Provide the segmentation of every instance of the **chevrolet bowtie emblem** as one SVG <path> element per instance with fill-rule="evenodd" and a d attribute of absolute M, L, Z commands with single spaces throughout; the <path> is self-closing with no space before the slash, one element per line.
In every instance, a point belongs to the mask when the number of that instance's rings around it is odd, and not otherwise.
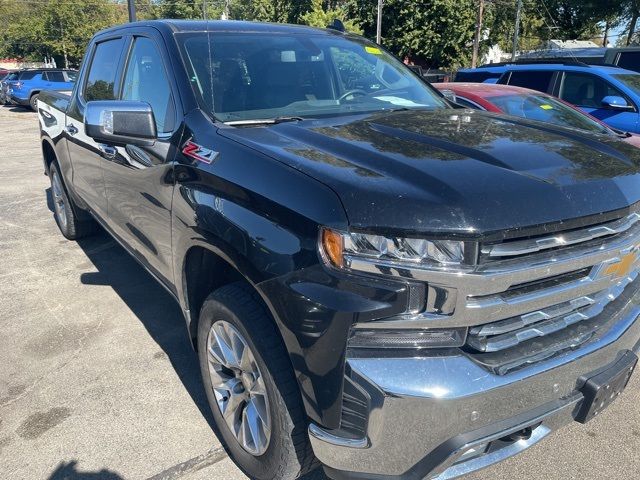
<path fill-rule="evenodd" d="M 602 276 L 611 276 L 617 278 L 621 278 L 628 275 L 632 269 L 636 261 L 638 254 L 639 253 L 635 250 L 621 256 L 619 260 L 604 267 L 602 274 Z"/>

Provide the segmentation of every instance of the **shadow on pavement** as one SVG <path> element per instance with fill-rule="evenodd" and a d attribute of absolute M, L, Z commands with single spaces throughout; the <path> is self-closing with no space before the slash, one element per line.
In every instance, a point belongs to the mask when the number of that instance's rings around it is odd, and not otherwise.
<path fill-rule="evenodd" d="M 9 109 L 10 112 L 21 113 L 34 113 L 31 109 L 30 107 L 25 107 L 14 105 L 3 105 L 3 107 Z"/>
<path fill-rule="evenodd" d="M 95 235 L 78 241 L 78 244 L 96 268 L 98 272 L 81 273 L 82 284 L 109 286 L 116 292 L 142 324 L 170 361 L 178 376 L 209 425 L 213 425 L 213 420 L 202 383 L 197 355 L 191 346 L 180 307 L 171 295 L 166 291 L 120 246 L 102 228 Z M 156 358 L 162 358 L 161 352 Z"/>
<path fill-rule="evenodd" d="M 71 461 L 67 463 L 63 462 L 59 464 L 55 471 L 54 470 L 46 480 L 123 480 L 125 478 L 114 472 L 104 469 L 92 472 L 82 472 L 77 470 L 77 461 Z"/>
<path fill-rule="evenodd" d="M 104 230 L 100 229 L 96 234 L 77 242 L 98 272 L 82 273 L 80 279 L 83 284 L 110 286 L 128 306 L 169 360 L 185 388 L 209 425 L 213 425 L 213 419 L 202 383 L 197 355 L 191 346 L 180 307 L 171 295 L 153 278 Z M 45 190 L 47 205 L 50 211 L 54 210 L 50 187 Z"/>
<path fill-rule="evenodd" d="M 77 242 L 97 270 L 97 272 L 81 273 L 82 284 L 110 286 L 121 298 L 144 326 L 150 335 L 166 355 L 190 396 L 209 425 L 213 425 L 213 419 L 202 383 L 197 356 L 190 344 L 181 310 L 176 301 L 103 229 L 99 229 L 98 233 Z M 72 461 L 65 465 L 61 464 L 48 480 L 91 480 L 95 479 L 118 480 L 122 478 L 117 474 L 105 470 L 98 472 L 82 473 L 75 470 L 76 462 Z M 328 480 L 321 468 L 301 478 L 301 480 Z M 49 209 L 54 212 L 50 189 L 46 188 L 46 196 Z"/>

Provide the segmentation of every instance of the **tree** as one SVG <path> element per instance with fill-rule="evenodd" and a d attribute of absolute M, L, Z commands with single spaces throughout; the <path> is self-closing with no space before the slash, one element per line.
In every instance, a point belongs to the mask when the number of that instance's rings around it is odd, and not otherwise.
<path fill-rule="evenodd" d="M 421 58 L 431 67 L 454 68 L 469 64 L 475 24 L 477 3 L 473 0 L 461 0 L 454 2 L 450 0 L 421 0 L 417 1 L 397 0 L 386 0 L 383 8 L 382 44 L 400 57 L 408 56 Z M 351 0 L 348 4 L 348 12 L 362 27 L 366 36 L 375 39 L 377 0 Z"/>
<path fill-rule="evenodd" d="M 221 2 L 216 2 L 201 0 L 160 0 L 157 4 L 154 14 L 159 18 L 186 19 L 219 19 L 223 11 L 223 7 Z"/>
<path fill-rule="evenodd" d="M 498 45 L 503 51 L 508 52 L 512 51 L 516 12 L 516 2 L 511 3 L 488 3 L 486 24 L 488 28 L 489 37 L 487 43 L 491 45 Z M 536 3 L 523 2 L 519 30 L 518 50 L 524 51 L 537 49 L 542 47 L 544 42 L 549 39 L 549 32 L 545 25 L 545 20 L 540 14 L 539 9 Z"/>
<path fill-rule="evenodd" d="M 0 5 L 0 16 L 8 20 L 0 45 L 0 55 L 41 61 L 44 56 L 58 56 L 66 67 L 79 64 L 90 38 L 98 31 L 112 25 L 125 22 L 127 18 L 126 6 L 107 0 L 87 0 L 83 2 L 73 2 L 62 0 L 52 0 L 45 2 L 25 0 L 21 2 L 7 2 Z"/>
<path fill-rule="evenodd" d="M 362 33 L 362 30 L 358 24 L 352 20 L 346 18 L 347 16 L 347 10 L 340 6 L 330 7 L 325 9 L 323 0 L 313 0 L 311 6 L 311 10 L 303 15 L 301 18 L 302 22 L 308 25 L 316 27 L 325 28 L 336 19 L 338 19 L 342 21 L 347 31 L 355 33 Z"/>

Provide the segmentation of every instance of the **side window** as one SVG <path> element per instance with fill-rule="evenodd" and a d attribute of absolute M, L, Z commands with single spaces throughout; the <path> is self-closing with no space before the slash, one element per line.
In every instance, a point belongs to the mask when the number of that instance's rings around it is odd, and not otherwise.
<path fill-rule="evenodd" d="M 123 84 L 122 99 L 126 100 L 141 101 L 149 103 L 153 109 L 158 133 L 164 133 L 173 131 L 175 120 L 175 110 L 170 85 L 162 62 L 162 58 L 155 45 L 150 39 L 143 37 L 138 37 L 135 41 L 127 66 Z"/>
<path fill-rule="evenodd" d="M 62 72 L 58 71 L 54 71 L 56 72 L 46 72 L 46 76 L 48 81 L 53 82 L 65 82 L 64 76 Z"/>
<path fill-rule="evenodd" d="M 575 72 L 566 72 L 562 84 L 560 92 L 560 98 L 572 104 L 583 107 L 594 108 L 601 108 L 601 102 L 604 97 L 610 95 L 625 97 L 620 91 L 608 84 L 605 80 L 590 74 Z"/>
<path fill-rule="evenodd" d="M 618 67 L 634 71 L 640 71 L 640 51 L 626 51 L 620 52 L 617 64 Z"/>
<path fill-rule="evenodd" d="M 115 99 L 115 84 L 118 65 L 124 42 L 125 41 L 121 38 L 98 43 L 96 47 L 85 84 L 83 96 L 86 101 L 99 100 L 111 100 Z"/>
<path fill-rule="evenodd" d="M 512 71 L 509 79 L 508 84 L 531 89 L 546 93 L 549 89 L 551 81 L 553 77 L 554 71 Z"/>
<path fill-rule="evenodd" d="M 20 80 L 22 81 L 27 80 L 31 80 L 35 78 L 35 77 L 39 75 L 39 72 L 33 71 L 25 71 L 20 74 Z"/>

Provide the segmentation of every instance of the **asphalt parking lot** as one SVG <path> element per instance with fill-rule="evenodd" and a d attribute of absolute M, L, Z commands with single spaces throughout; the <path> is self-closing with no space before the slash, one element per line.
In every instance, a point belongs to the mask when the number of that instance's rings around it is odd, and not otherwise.
<path fill-rule="evenodd" d="M 59 233 L 52 215 L 48 179 L 43 176 L 36 115 L 30 111 L 0 106 L 0 479 L 166 480 L 235 479 L 245 478 L 226 456 L 211 429 L 209 413 L 195 357 L 189 345 L 178 305 L 104 232 L 78 243 L 65 240 Z M 640 479 L 640 378 L 637 374 L 622 397 L 604 414 L 587 425 L 571 425 L 522 455 L 469 478 L 480 479 Z"/>

